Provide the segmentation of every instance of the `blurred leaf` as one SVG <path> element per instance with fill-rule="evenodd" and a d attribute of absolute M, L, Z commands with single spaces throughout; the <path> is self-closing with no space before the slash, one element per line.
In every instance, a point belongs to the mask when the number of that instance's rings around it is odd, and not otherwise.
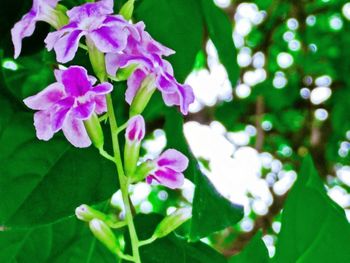
<path fill-rule="evenodd" d="M 145 21 L 147 31 L 158 41 L 163 44 L 176 51 L 176 54 L 170 57 L 169 60 L 173 65 L 176 76 L 180 82 L 184 81 L 188 74 L 192 70 L 197 53 L 201 49 L 202 43 L 202 38 L 203 32 L 201 15 L 199 11 L 197 0 L 166 0 L 161 1 L 157 0 L 141 0 L 135 11 L 135 16 L 138 21 Z"/>
<path fill-rule="evenodd" d="M 262 239 L 262 233 L 263 232 L 259 231 L 244 248 L 239 254 L 235 255 L 229 259 L 228 263 L 265 263 L 269 261 L 269 257 L 267 249 Z"/>
<path fill-rule="evenodd" d="M 329 198 L 313 164 L 310 155 L 304 161 L 297 181 L 289 194 L 283 211 L 282 220 L 282 228 L 278 238 L 275 257 L 273 262 L 341 262 L 350 262 L 350 226 L 347 220 L 343 209 Z"/>
<path fill-rule="evenodd" d="M 227 71 L 229 79 L 233 87 L 235 86 L 238 80 L 240 70 L 237 63 L 237 52 L 233 41 L 232 34 L 232 25 L 230 21 L 224 12 L 214 4 L 213 0 L 201 0 L 201 4 L 206 25 L 210 38 L 213 42 L 218 52 L 220 60 L 225 67 Z"/>

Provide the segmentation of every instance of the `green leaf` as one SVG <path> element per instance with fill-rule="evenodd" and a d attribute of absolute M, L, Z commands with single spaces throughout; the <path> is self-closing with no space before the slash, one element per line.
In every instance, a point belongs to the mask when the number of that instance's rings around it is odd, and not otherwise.
<path fill-rule="evenodd" d="M 238 222 L 243 216 L 243 211 L 242 207 L 231 203 L 231 202 L 220 194 L 206 176 L 202 174 L 198 166 L 198 162 L 193 155 L 190 150 L 183 132 L 183 118 L 180 113 L 177 112 L 173 109 L 169 109 L 166 115 L 166 121 L 164 129 L 167 135 L 167 148 L 174 148 L 184 153 L 188 157 L 190 161 L 188 169 L 185 172 L 185 176 L 194 183 L 196 187 L 194 197 L 193 203 L 192 218 L 190 222 L 190 240 L 195 241 L 203 237 L 207 236 L 213 232 L 221 230 Z"/>
<path fill-rule="evenodd" d="M 229 259 L 229 263 L 267 263 L 269 260 L 268 252 L 266 247 L 262 239 L 262 233 L 263 232 L 259 231 L 246 246 L 240 253 L 234 256 Z"/>
<path fill-rule="evenodd" d="M 216 251 L 207 245 L 201 242 L 193 243 L 189 243 L 184 239 L 173 234 L 171 234 L 163 238 L 157 240 L 149 245 L 144 246 L 140 248 L 141 258 L 143 263 L 189 263 L 187 262 L 196 263 L 225 263 L 226 259 Z M 138 215 L 135 219 L 135 223 L 139 239 L 144 240 L 150 238 L 154 230 L 161 220 L 161 216 L 154 214 L 150 215 Z"/>
<path fill-rule="evenodd" d="M 243 215 L 243 207 L 240 206 L 233 203 L 224 197 L 216 190 L 214 186 L 204 174 L 203 175 L 198 167 L 195 171 L 195 185 L 196 185 L 193 203 L 191 226 L 190 231 L 190 240 L 194 241 L 207 236 L 216 231 L 218 231 L 233 225 L 242 219 Z"/>
<path fill-rule="evenodd" d="M 350 226 L 347 220 L 343 209 L 329 198 L 313 164 L 311 157 L 307 157 L 304 161 L 297 181 L 288 196 L 282 216 L 282 228 L 278 240 L 274 262 L 350 262 Z"/>
<path fill-rule="evenodd" d="M 205 22 L 210 38 L 213 42 L 218 52 L 219 57 L 221 62 L 225 67 L 227 71 L 229 79 L 232 85 L 235 86 L 238 80 L 240 71 L 239 67 L 237 63 L 237 52 L 233 41 L 232 34 L 232 25 L 229 19 L 223 11 L 214 4 L 213 0 L 201 0 L 202 11 L 204 16 Z"/>
<path fill-rule="evenodd" d="M 118 184 L 115 169 L 112 163 L 102 158 L 93 147 L 86 149 L 78 149 L 71 146 L 62 135 L 57 135 L 48 142 L 40 141 L 36 138 L 33 123 L 33 113 L 27 113 L 22 111 L 18 104 L 14 105 L 0 93 L 0 101 L 9 107 L 0 112 L 0 183 L 1 187 L 0 194 L 0 223 L 9 226 L 17 225 L 24 226 L 47 223 L 74 214 L 74 208 L 83 203 L 93 204 L 108 198 L 118 189 Z"/>
<path fill-rule="evenodd" d="M 54 263 L 65 263 L 69 262 L 80 263 L 112 263 L 117 262 L 113 255 L 96 240 L 91 234 L 87 225 L 80 222 L 73 217 L 51 225 L 28 229 L 18 230 L 10 230 L 0 231 L 0 262 L 7 263 L 17 262 L 20 263 L 43 263 L 47 262 Z"/>
<path fill-rule="evenodd" d="M 152 37 L 161 43 L 176 51 L 176 54 L 170 57 L 169 60 L 172 64 L 174 68 L 175 74 L 179 81 L 183 81 L 192 69 L 197 53 L 201 49 L 202 43 L 202 38 L 203 32 L 201 15 L 197 1 L 197 0 L 166 0 L 161 1 L 157 0 L 142 0 L 138 6 L 137 6 L 134 14 L 137 20 L 145 22 L 147 31 L 152 35 Z"/>

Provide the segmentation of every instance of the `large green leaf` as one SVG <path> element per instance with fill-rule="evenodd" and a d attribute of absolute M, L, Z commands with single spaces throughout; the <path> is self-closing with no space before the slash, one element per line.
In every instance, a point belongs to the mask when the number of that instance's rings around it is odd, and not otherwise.
<path fill-rule="evenodd" d="M 209 246 L 201 242 L 193 243 L 189 243 L 184 239 L 173 234 L 169 234 L 168 236 L 157 240 L 152 244 L 142 247 L 140 251 L 142 260 L 143 263 L 188 263 L 186 262 L 195 263 L 225 263 L 226 259 L 220 254 Z M 140 215 L 135 218 L 135 222 L 138 235 L 141 240 L 149 238 L 153 234 L 154 230 L 163 217 L 153 214 L 151 215 Z"/>
<path fill-rule="evenodd" d="M 54 263 L 108 263 L 117 262 L 115 257 L 93 237 L 86 225 L 78 221 L 73 217 L 51 225 L 28 229 L 20 230 L 6 230 L 0 233 L 0 262 L 5 263 L 43 263 L 47 262 Z"/>
<path fill-rule="evenodd" d="M 196 187 L 193 202 L 192 219 L 190 225 L 190 240 L 195 241 L 203 237 L 207 236 L 213 232 L 221 230 L 238 222 L 243 216 L 243 211 L 242 207 L 234 204 L 220 194 L 206 176 L 200 171 L 197 161 L 190 150 L 183 133 L 183 119 L 181 115 L 173 109 L 167 111 L 165 127 L 164 128 L 167 135 L 167 147 L 175 148 L 183 152 L 188 156 L 190 161 L 188 169 L 185 173 L 186 177 L 194 183 Z"/>
<path fill-rule="evenodd" d="M 25 112 L 19 104 L 15 105 L 2 95 L 3 87 L 0 88 L 0 102 L 5 108 L 0 113 L 0 200 L 0 223 L 6 225 L 21 225 L 21 226 L 51 222 L 73 214 L 75 207 L 83 203 L 91 204 L 108 198 L 118 187 L 116 172 L 112 164 L 99 156 L 96 150 L 91 147 L 87 149 L 77 149 L 71 146 L 61 135 L 57 135 L 50 142 L 39 141 L 35 136 L 35 131 L 33 125 L 33 113 Z"/>
<path fill-rule="evenodd" d="M 220 60 L 225 67 L 227 71 L 229 79 L 231 82 L 232 86 L 235 86 L 237 82 L 239 77 L 239 73 L 240 69 L 237 63 L 237 52 L 233 41 L 232 34 L 232 25 L 229 19 L 224 12 L 217 7 L 212 0 L 200 0 L 201 4 L 205 22 L 210 38 L 213 42 L 218 52 Z"/>
<path fill-rule="evenodd" d="M 282 228 L 278 240 L 274 262 L 330 262 L 335 263 L 350 262 L 350 226 L 345 216 L 344 210 L 340 207 L 328 197 L 321 181 L 310 157 L 307 157 L 304 161 L 297 181 L 289 194 L 282 216 Z"/>
<path fill-rule="evenodd" d="M 203 32 L 201 15 L 199 6 L 196 0 L 141 0 L 135 11 L 135 16 L 137 20 L 142 20 L 145 22 L 147 31 L 158 41 L 176 51 L 176 54 L 170 57 L 169 60 L 172 64 L 175 70 L 175 74 L 179 81 L 183 81 L 189 73 L 193 67 L 197 52 L 201 49 L 202 43 L 202 36 Z"/>
<path fill-rule="evenodd" d="M 259 231 L 246 246 L 240 253 L 234 256 L 229 259 L 229 263 L 265 263 L 269 261 L 269 258 L 267 249 L 262 239 L 262 233 L 263 232 Z"/>

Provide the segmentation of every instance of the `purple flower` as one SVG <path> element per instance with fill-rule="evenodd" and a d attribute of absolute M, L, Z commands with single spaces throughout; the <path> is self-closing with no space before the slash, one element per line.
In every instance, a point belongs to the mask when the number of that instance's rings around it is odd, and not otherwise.
<path fill-rule="evenodd" d="M 78 66 L 72 66 L 65 70 L 56 70 L 55 75 L 57 82 L 50 85 L 36 95 L 29 97 L 24 100 L 25 105 L 34 110 L 39 110 L 34 115 L 34 123 L 36 130 L 37 137 L 42 140 L 46 141 L 52 138 L 55 133 L 62 129 L 65 136 L 74 146 L 82 148 L 90 146 L 91 142 L 84 126 L 84 120 L 88 120 L 94 113 L 100 114 L 107 111 L 106 101 L 104 95 L 111 92 L 114 87 L 109 83 L 104 83 L 94 86 L 96 79 L 88 75 L 85 68 Z"/>
<path fill-rule="evenodd" d="M 37 21 L 43 21 L 47 22 L 56 27 L 58 27 L 58 20 L 54 13 L 55 11 L 54 9 L 60 0 L 33 0 L 33 5 L 30 11 L 22 17 L 20 21 L 15 24 L 11 31 L 12 39 L 14 46 L 15 52 L 14 57 L 16 58 L 20 55 L 22 46 L 22 42 L 23 38 L 31 36 L 35 30 L 35 26 Z"/>
<path fill-rule="evenodd" d="M 67 12 L 69 19 L 69 23 L 57 31 L 50 33 L 45 40 L 45 42 L 49 51 L 54 49 L 56 53 L 57 61 L 61 63 L 65 63 L 73 59 L 78 48 L 79 42 L 82 36 L 85 36 L 88 43 L 92 43 L 102 52 L 118 52 L 124 49 L 127 43 L 127 38 L 131 31 L 133 31 L 133 27 L 120 16 L 111 15 L 113 12 L 113 0 L 102 0 L 97 2 L 84 4 L 73 8 Z"/>
<path fill-rule="evenodd" d="M 172 189 L 178 188 L 182 186 L 184 182 L 184 176 L 182 172 L 185 171 L 188 165 L 188 158 L 178 151 L 174 149 L 168 149 L 152 162 L 155 167 L 150 173 L 147 177 L 147 182 L 150 183 L 154 180 L 163 185 Z"/>
<path fill-rule="evenodd" d="M 145 135 L 145 123 L 144 119 L 141 115 L 137 115 L 133 117 L 128 121 L 128 126 L 127 126 L 125 135 L 127 143 L 137 143 L 139 144 L 141 142 Z"/>
<path fill-rule="evenodd" d="M 121 53 L 108 53 L 106 56 L 106 65 L 108 74 L 115 76 L 118 69 L 137 64 L 137 68 L 128 79 L 128 88 L 126 92 L 126 101 L 131 104 L 142 83 L 148 75 L 154 78 L 154 85 L 161 91 L 164 102 L 168 106 L 179 105 L 182 113 L 187 115 L 189 106 L 194 100 L 194 96 L 192 88 L 188 85 L 179 84 L 173 76 L 173 69 L 170 63 L 160 57 L 163 55 L 167 56 L 175 53 L 170 49 L 165 47 L 151 38 L 151 36 L 143 29 L 145 28 L 144 23 L 141 22 L 135 25 L 136 28 L 139 33 L 139 39 L 135 38 L 134 35 L 129 35 L 126 49 Z"/>

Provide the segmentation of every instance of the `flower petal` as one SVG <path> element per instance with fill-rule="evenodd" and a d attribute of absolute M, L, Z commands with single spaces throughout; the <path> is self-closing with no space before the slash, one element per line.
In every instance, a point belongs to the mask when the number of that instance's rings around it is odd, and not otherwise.
<path fill-rule="evenodd" d="M 128 87 L 125 94 L 127 103 L 131 104 L 144 79 L 146 78 L 146 74 L 143 70 L 139 69 L 136 69 L 132 75 L 129 78 L 127 82 L 127 85 Z"/>
<path fill-rule="evenodd" d="M 50 85 L 42 91 L 35 95 L 27 98 L 23 100 L 24 104 L 28 107 L 34 110 L 43 110 L 47 109 L 60 100 L 65 96 L 64 88 L 62 84 L 57 82 Z"/>
<path fill-rule="evenodd" d="M 95 101 L 91 101 L 84 103 L 77 106 L 78 107 L 73 108 L 72 115 L 75 118 L 82 120 L 86 120 L 90 118 L 95 109 Z"/>
<path fill-rule="evenodd" d="M 52 130 L 55 132 L 59 131 L 62 127 L 67 116 L 70 110 L 70 107 L 64 107 L 66 108 L 61 108 L 52 114 L 52 117 L 50 121 L 51 122 Z"/>
<path fill-rule="evenodd" d="M 67 119 L 65 121 L 62 128 L 64 134 L 67 139 L 70 143 L 76 147 L 81 148 L 89 147 L 91 145 L 91 141 L 87 133 L 84 125 L 82 120 L 79 120 L 72 117 L 72 115 L 69 115 Z"/>
<path fill-rule="evenodd" d="M 115 53 L 120 51 L 124 49 L 126 47 L 127 41 L 127 37 L 128 37 L 127 33 L 122 27 L 118 27 L 116 26 L 112 27 L 102 26 L 100 28 L 89 33 L 89 37 L 93 41 L 95 45 L 100 51 L 104 53 L 111 52 Z"/>
<path fill-rule="evenodd" d="M 51 127 L 51 116 L 50 111 L 39 111 L 34 114 L 34 124 L 36 131 L 36 135 L 38 139 L 47 141 L 53 137 L 54 133 L 54 132 Z"/>
<path fill-rule="evenodd" d="M 169 149 L 164 152 L 158 157 L 156 161 L 158 166 L 161 167 L 165 167 L 170 168 L 175 171 L 178 172 L 183 172 L 188 166 L 189 161 L 187 157 L 180 152 L 174 149 Z"/>
<path fill-rule="evenodd" d="M 100 16 L 104 15 L 111 14 L 113 13 L 113 9 L 114 1 L 112 0 L 102 0 L 92 3 L 88 3 L 75 7 L 68 11 L 67 12 L 68 17 L 72 20 L 76 21 L 80 21 L 86 18 L 93 16 Z"/>
<path fill-rule="evenodd" d="M 164 101 L 167 106 L 178 105 L 180 106 L 180 111 L 185 115 L 187 114 L 189 109 L 189 105 L 194 102 L 194 94 L 192 89 L 189 85 L 185 85 L 177 84 L 177 90 L 174 92 L 169 93 L 164 91 L 162 92 L 162 96 Z"/>
<path fill-rule="evenodd" d="M 128 121 L 128 125 L 126 129 L 125 136 L 127 140 L 132 141 L 137 141 L 139 142 L 144 138 L 145 134 L 145 123 L 144 119 L 141 115 L 137 115 L 133 117 Z"/>
<path fill-rule="evenodd" d="M 86 69 L 80 66 L 72 66 L 67 69 L 63 71 L 61 78 L 62 78 L 62 82 L 65 88 L 66 93 L 71 96 L 76 97 L 84 96 L 87 92 L 91 90 L 92 86 Z"/>
<path fill-rule="evenodd" d="M 23 38 L 31 36 L 33 34 L 37 20 L 37 16 L 36 11 L 32 10 L 31 11 L 23 16 L 21 20 L 17 22 L 11 30 L 12 41 L 14 45 L 15 55 L 14 53 L 14 58 L 16 58 L 20 55 L 22 46 L 22 42 Z"/>
<path fill-rule="evenodd" d="M 95 103 L 96 103 L 95 107 L 95 111 L 97 114 L 101 114 L 107 112 L 107 108 L 106 97 L 103 95 L 97 95 L 99 96 L 95 96 L 94 99 Z"/>
<path fill-rule="evenodd" d="M 78 49 L 79 43 L 80 38 L 86 33 L 80 30 L 75 30 L 73 31 L 68 33 L 64 35 L 57 40 L 54 45 L 54 49 L 56 53 L 56 57 L 57 61 L 61 63 L 65 63 L 72 60 L 74 57 Z M 53 45 L 49 42 L 53 42 L 54 37 L 50 38 L 48 37 L 49 39 L 44 42 L 50 43 L 47 46 L 49 50 L 50 45 Z"/>
<path fill-rule="evenodd" d="M 174 189 L 179 188 L 183 185 L 184 181 L 184 175 L 169 168 L 162 170 L 157 170 L 151 178 L 156 180 L 159 183 L 169 188 Z M 149 182 L 149 179 L 146 181 Z"/>
<path fill-rule="evenodd" d="M 104 95 L 110 93 L 113 89 L 113 85 L 109 83 L 105 82 L 95 86 L 91 91 L 96 94 L 100 95 Z"/>

